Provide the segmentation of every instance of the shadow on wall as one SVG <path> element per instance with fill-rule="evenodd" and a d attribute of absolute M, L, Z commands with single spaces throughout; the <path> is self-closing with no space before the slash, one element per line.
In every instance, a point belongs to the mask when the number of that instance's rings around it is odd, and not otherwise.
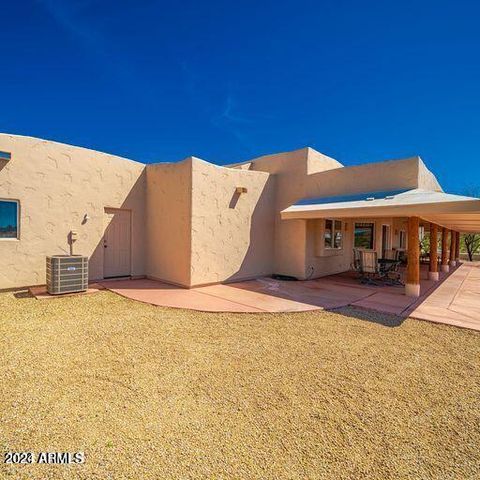
<path fill-rule="evenodd" d="M 241 194 L 239 192 L 235 191 L 230 201 L 229 206 L 230 209 L 235 209 L 239 200 Z"/>
<path fill-rule="evenodd" d="M 271 176 L 268 179 L 260 195 L 250 218 L 249 245 L 240 266 L 236 272 L 228 277 L 223 283 L 227 283 L 260 276 L 270 275 L 273 273 L 274 253 L 275 204 L 274 189 L 275 178 Z M 242 194 L 235 191 L 233 194 L 229 204 L 229 209 L 236 209 L 240 200 Z M 223 256 L 219 254 L 219 259 Z"/>
<path fill-rule="evenodd" d="M 101 205 L 101 211 L 97 214 L 101 215 L 101 232 L 98 243 L 90 257 L 89 262 L 89 280 L 101 280 L 104 276 L 104 238 L 106 225 L 105 222 L 105 208 L 129 210 L 131 213 L 131 242 L 130 275 L 142 275 L 145 273 L 146 237 L 145 227 L 146 223 L 146 172 L 145 168 L 136 181 L 129 193 L 120 206 L 110 205 Z M 81 224 L 88 224 L 88 221 Z"/>

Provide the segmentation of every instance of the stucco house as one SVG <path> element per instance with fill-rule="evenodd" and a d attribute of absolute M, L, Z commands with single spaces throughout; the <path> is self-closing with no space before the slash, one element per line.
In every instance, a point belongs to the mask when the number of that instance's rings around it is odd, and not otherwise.
<path fill-rule="evenodd" d="M 0 134 L 0 289 L 45 284 L 45 256 L 73 252 L 90 256 L 89 275 L 92 280 L 116 277 L 148 277 L 188 288 L 212 283 L 231 282 L 275 274 L 288 275 L 302 280 L 342 272 L 351 269 L 354 246 L 376 249 L 378 253 L 391 248 L 406 250 L 409 255 L 406 294 L 417 295 L 418 282 L 418 227 L 441 229 L 452 254 L 441 260 L 444 269 L 458 257 L 458 231 L 480 231 L 480 200 L 447 194 L 419 157 L 346 167 L 339 162 L 310 148 L 260 157 L 244 163 L 218 166 L 194 157 L 175 163 L 144 164 L 104 153 L 35 138 L 6 134 Z M 70 245 L 71 231 L 76 233 L 77 240 Z M 432 265 L 432 279 L 436 272 Z"/>

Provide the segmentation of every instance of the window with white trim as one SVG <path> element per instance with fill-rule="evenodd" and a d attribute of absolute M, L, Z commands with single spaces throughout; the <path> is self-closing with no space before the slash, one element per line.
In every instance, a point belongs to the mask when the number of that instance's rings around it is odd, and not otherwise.
<path fill-rule="evenodd" d="M 19 206 L 18 201 L 12 200 L 4 200 L 0 199 L 0 239 L 17 239 L 19 231 Z"/>
<path fill-rule="evenodd" d="M 343 222 L 337 220 L 329 219 L 325 219 L 324 242 L 324 249 L 343 249 Z"/>

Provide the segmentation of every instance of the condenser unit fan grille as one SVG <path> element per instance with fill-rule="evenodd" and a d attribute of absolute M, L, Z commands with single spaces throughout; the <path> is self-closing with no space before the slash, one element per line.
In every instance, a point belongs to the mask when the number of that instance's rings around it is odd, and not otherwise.
<path fill-rule="evenodd" d="M 46 269 L 47 291 L 51 294 L 58 294 L 79 292 L 86 291 L 88 287 L 88 257 L 79 255 L 67 256 L 69 255 L 57 255 L 53 256 L 48 256 L 46 260 Z"/>

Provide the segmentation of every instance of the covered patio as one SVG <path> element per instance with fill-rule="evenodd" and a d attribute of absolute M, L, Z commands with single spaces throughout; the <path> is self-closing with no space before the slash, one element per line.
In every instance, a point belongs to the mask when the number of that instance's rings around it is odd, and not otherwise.
<path fill-rule="evenodd" d="M 460 233 L 480 232 L 480 199 L 450 194 L 444 192 L 419 189 L 413 190 L 365 193 L 346 197 L 314 198 L 303 199 L 280 212 L 282 220 L 302 220 L 337 219 L 355 222 L 383 218 L 404 220 L 407 226 L 406 252 L 406 270 L 404 276 L 404 292 L 407 297 L 418 298 L 422 296 L 420 259 L 421 229 L 429 233 L 428 266 L 428 280 L 435 283 L 441 280 L 440 272 L 447 273 L 460 262 Z"/>

